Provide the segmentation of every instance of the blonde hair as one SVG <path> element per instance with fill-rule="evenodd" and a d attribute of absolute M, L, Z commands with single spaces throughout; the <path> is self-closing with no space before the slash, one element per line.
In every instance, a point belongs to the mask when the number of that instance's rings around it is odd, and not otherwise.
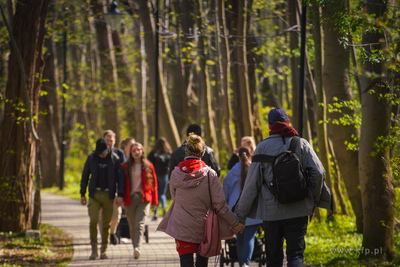
<path fill-rule="evenodd" d="M 203 139 L 199 136 L 193 133 L 189 133 L 188 137 L 186 139 L 186 145 L 185 152 L 187 156 L 195 156 L 200 158 L 204 155 L 205 151 L 205 143 Z"/>
<path fill-rule="evenodd" d="M 252 136 L 244 136 L 243 138 L 242 136 L 241 142 L 245 142 L 245 146 L 249 148 L 250 155 L 253 155 L 254 152 L 256 147 L 254 139 Z"/>

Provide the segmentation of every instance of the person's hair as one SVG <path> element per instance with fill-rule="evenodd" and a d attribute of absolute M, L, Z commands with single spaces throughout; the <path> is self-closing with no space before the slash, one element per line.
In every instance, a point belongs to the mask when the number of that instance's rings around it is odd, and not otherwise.
<path fill-rule="evenodd" d="M 186 133 L 186 134 L 188 137 L 190 133 L 193 133 L 199 136 L 203 135 L 202 134 L 201 126 L 197 124 L 192 124 L 188 126 Z"/>
<path fill-rule="evenodd" d="M 128 173 L 131 174 L 133 169 L 135 165 L 135 160 L 133 157 L 131 152 L 132 148 L 136 146 L 141 148 L 142 152 L 141 159 L 142 168 L 146 169 L 145 170 L 148 183 L 152 189 L 153 191 L 154 189 L 154 179 L 152 169 L 150 165 L 150 162 L 146 159 L 143 147 L 143 145 L 137 142 L 136 142 L 131 145 L 130 150 L 129 157 L 127 162 L 128 166 Z"/>
<path fill-rule="evenodd" d="M 115 132 L 110 129 L 106 130 L 103 134 L 103 138 L 104 137 L 107 135 L 111 135 L 115 137 L 116 136 Z"/>
<path fill-rule="evenodd" d="M 245 183 L 248 171 L 250 164 L 249 159 L 251 154 L 250 153 L 250 149 L 247 147 L 243 147 L 240 147 L 238 151 L 239 159 L 241 166 L 241 179 L 240 186 L 242 192 Z"/>
<path fill-rule="evenodd" d="M 167 138 L 161 137 L 160 138 L 156 140 L 155 144 L 152 150 L 155 153 L 163 154 L 167 154 L 171 155 L 172 154 L 172 150 L 170 145 L 166 139 Z"/>
<path fill-rule="evenodd" d="M 250 155 L 252 156 L 255 150 L 256 146 L 254 139 L 252 136 L 246 136 L 242 137 L 241 141 L 242 141 L 246 142 L 246 146 L 248 147 L 250 151 Z"/>
<path fill-rule="evenodd" d="M 130 137 L 128 137 L 124 139 L 120 142 L 120 147 L 123 151 L 125 147 L 126 146 L 131 142 L 135 142 L 135 139 Z"/>
<path fill-rule="evenodd" d="M 193 133 L 189 133 L 188 137 L 186 139 L 186 143 L 185 152 L 187 156 L 195 156 L 200 158 L 204 155 L 205 151 L 205 144 L 203 139 L 199 136 Z"/>

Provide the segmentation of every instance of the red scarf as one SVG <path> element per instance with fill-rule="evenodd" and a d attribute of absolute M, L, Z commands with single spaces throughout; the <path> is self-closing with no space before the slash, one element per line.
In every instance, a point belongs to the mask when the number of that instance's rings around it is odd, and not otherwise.
<path fill-rule="evenodd" d="M 192 159 L 188 159 L 179 163 L 179 169 L 187 173 L 191 173 L 201 169 L 205 167 L 206 165 L 202 160 L 198 159 L 194 159 L 190 158 Z"/>
<path fill-rule="evenodd" d="M 271 126 L 271 129 L 269 133 L 270 135 L 275 134 L 277 134 L 281 136 L 299 136 L 299 135 L 296 130 L 287 123 L 285 122 L 278 122 L 280 121 L 276 122 Z"/>

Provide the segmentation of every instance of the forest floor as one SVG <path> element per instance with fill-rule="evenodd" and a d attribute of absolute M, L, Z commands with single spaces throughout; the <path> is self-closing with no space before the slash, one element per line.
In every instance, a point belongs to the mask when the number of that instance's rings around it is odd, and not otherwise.
<path fill-rule="evenodd" d="M 65 266 L 72 259 L 73 253 L 72 238 L 59 229 L 52 226 L 42 224 L 40 227 L 41 236 L 39 241 L 25 238 L 25 233 L 0 233 L 0 266 L 6 267 L 11 266 Z"/>

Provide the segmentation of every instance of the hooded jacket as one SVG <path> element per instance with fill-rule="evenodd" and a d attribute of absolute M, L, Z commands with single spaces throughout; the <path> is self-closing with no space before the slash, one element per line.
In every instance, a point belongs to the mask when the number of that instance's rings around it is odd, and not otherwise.
<path fill-rule="evenodd" d="M 331 209 L 331 194 L 328 188 L 324 182 L 325 178 L 325 169 L 309 143 L 305 139 L 301 138 L 300 143 L 295 152 L 299 157 L 302 163 L 303 168 L 308 171 L 310 182 L 309 196 L 304 200 L 288 204 L 280 204 L 268 189 L 266 183 L 272 181 L 273 176 L 271 163 L 266 163 L 254 162 L 250 165 L 245 185 L 237 207 L 235 211 L 240 221 L 244 222 L 247 217 L 261 219 L 265 221 L 274 221 L 299 217 L 310 215 L 315 207 L 319 207 L 327 209 Z M 261 142 L 255 150 L 254 155 L 260 154 L 277 155 L 282 152 L 288 150 L 292 137 L 283 137 L 274 133 Z"/>
<path fill-rule="evenodd" d="M 171 174 L 175 167 L 176 166 L 185 159 L 186 155 L 185 149 L 186 145 L 186 141 L 172 153 L 171 158 L 169 162 L 169 176 L 171 179 Z M 200 159 L 203 161 L 209 166 L 216 172 L 218 177 L 220 176 L 220 168 L 216 159 L 214 152 L 212 148 L 208 146 L 205 146 L 205 152 L 202 158 Z"/>
<path fill-rule="evenodd" d="M 213 203 L 211 204 L 217 213 L 220 227 L 221 239 L 225 239 L 232 238 L 234 235 L 230 228 L 238 225 L 238 220 L 226 204 L 224 195 L 217 173 L 208 166 L 205 167 L 191 173 L 187 173 L 181 170 L 177 167 L 172 171 L 170 182 L 170 190 L 173 202 L 167 213 L 156 230 L 162 231 L 174 238 L 183 241 L 197 244 L 202 242 L 204 235 L 205 223 L 205 219 L 207 212 L 210 207 L 210 202 L 208 180 L 208 176 L 210 183 L 210 189 Z"/>

